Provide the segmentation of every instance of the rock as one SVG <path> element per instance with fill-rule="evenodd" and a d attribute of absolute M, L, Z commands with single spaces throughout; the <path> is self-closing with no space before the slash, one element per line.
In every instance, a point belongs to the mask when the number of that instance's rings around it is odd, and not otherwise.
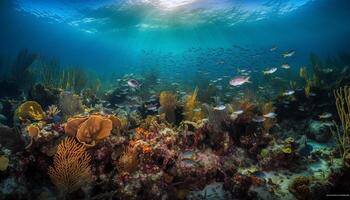
<path fill-rule="evenodd" d="M 330 130 L 329 126 L 328 126 L 320 121 L 312 120 L 310 120 L 308 124 L 307 131 L 307 136 L 311 139 L 313 139 L 317 141 L 317 142 L 324 143 L 328 142 L 328 141 L 332 136 L 331 130 Z"/>
<path fill-rule="evenodd" d="M 0 145 L 12 151 L 13 152 L 17 152 L 23 150 L 25 145 L 24 142 L 23 138 L 21 136 L 20 132 L 13 128 L 9 128 L 8 126 L 0 126 Z"/>

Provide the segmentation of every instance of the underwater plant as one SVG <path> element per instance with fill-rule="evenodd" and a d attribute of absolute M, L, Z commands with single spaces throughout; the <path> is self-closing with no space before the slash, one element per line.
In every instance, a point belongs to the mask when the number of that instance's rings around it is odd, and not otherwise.
<path fill-rule="evenodd" d="M 73 138 L 69 137 L 64 140 L 58 145 L 56 154 L 54 156 L 53 166 L 49 166 L 48 173 L 53 183 L 59 191 L 60 197 L 64 199 L 66 195 L 75 191 L 90 183 L 92 180 L 91 164 L 90 166 L 91 157 L 86 151 L 84 145 L 77 143 Z"/>
<path fill-rule="evenodd" d="M 350 161 L 346 159 L 348 154 L 350 154 L 350 86 L 345 86 L 338 89 L 334 90 L 335 101 L 338 113 L 341 123 L 341 129 L 337 124 L 336 126 L 336 130 L 332 129 L 333 134 L 336 139 L 341 157 L 343 161 L 346 165 L 350 166 Z"/>
<path fill-rule="evenodd" d="M 196 87 L 192 95 L 188 96 L 186 99 L 184 107 L 184 115 L 186 120 L 195 122 L 204 118 L 204 113 L 200 110 L 201 111 L 196 111 L 196 108 L 198 108 L 200 103 L 197 100 L 198 91 L 198 87 Z"/>
<path fill-rule="evenodd" d="M 61 79 L 61 87 L 62 89 L 71 90 L 75 92 L 76 93 L 80 93 L 82 89 L 86 86 L 87 80 L 87 75 L 85 71 L 85 70 L 80 67 L 72 67 L 63 71 Z"/>
<path fill-rule="evenodd" d="M 63 72 L 58 61 L 59 60 L 54 59 L 50 60 L 47 60 L 43 58 L 38 58 L 34 64 L 34 68 L 36 69 L 36 73 L 38 78 L 38 81 L 46 87 L 55 88 L 60 88 L 61 86 L 61 75 Z"/>
<path fill-rule="evenodd" d="M 311 90 L 311 86 L 312 88 L 315 84 L 315 79 L 311 79 L 308 75 L 307 72 L 306 67 L 301 67 L 303 68 L 300 68 L 299 72 L 299 76 L 304 79 L 305 83 L 304 92 L 305 90 L 305 96 L 308 97 L 310 96 Z"/>
<path fill-rule="evenodd" d="M 170 92 L 169 92 L 164 91 L 160 93 L 160 97 L 159 100 L 161 108 L 161 113 L 164 113 L 168 122 L 173 123 L 175 122 L 175 110 L 177 102 L 177 98 L 176 95 Z"/>

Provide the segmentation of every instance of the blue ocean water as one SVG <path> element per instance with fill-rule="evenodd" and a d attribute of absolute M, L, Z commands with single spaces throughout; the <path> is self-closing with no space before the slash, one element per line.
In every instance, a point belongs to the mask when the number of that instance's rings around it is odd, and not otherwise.
<path fill-rule="evenodd" d="M 284 61 L 281 55 L 284 51 L 294 49 L 297 56 L 287 61 L 296 69 L 308 63 L 309 52 L 313 52 L 322 57 L 336 54 L 336 52 L 348 49 L 350 28 L 349 15 L 349 2 L 344 0 L 331 1 L 323 0 L 289 0 L 285 1 L 271 0 L 224 0 L 220 1 L 208 0 L 180 0 L 160 1 L 142 0 L 114 1 L 110 0 L 86 1 L 55 0 L 51 1 L 37 0 L 3 0 L 1 4 L 1 34 L 0 38 L 1 46 L 1 55 L 8 56 L 15 56 L 20 49 L 25 48 L 47 57 L 56 57 L 63 65 L 78 64 L 95 71 L 102 75 L 107 74 L 113 71 L 119 74 L 128 73 L 139 73 L 145 69 L 156 69 L 167 76 L 185 72 L 187 76 L 195 74 L 197 68 L 201 67 L 214 73 L 224 72 L 231 77 L 235 68 L 245 68 L 262 69 L 266 67 L 279 65 Z M 271 53 L 267 50 L 275 46 L 277 50 Z M 216 65 L 222 60 L 226 61 L 224 65 Z M 180 76 L 173 79 L 180 79 L 184 76 Z"/>

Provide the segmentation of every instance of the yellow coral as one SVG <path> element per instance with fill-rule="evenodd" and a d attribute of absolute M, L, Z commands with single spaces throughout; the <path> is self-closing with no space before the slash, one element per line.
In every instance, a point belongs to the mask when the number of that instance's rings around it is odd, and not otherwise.
<path fill-rule="evenodd" d="M 283 147 L 282 147 L 281 151 L 286 154 L 291 154 L 292 152 L 292 151 L 291 147 L 287 146 Z"/>
<path fill-rule="evenodd" d="M 33 101 L 27 101 L 19 106 L 16 111 L 15 114 L 20 120 L 34 120 L 39 121 L 45 118 L 45 113 L 42 108 L 37 102 Z"/>
<path fill-rule="evenodd" d="M 54 185 L 55 185 L 62 195 L 73 192 L 82 187 L 90 183 L 92 179 L 91 164 L 90 166 L 91 157 L 86 151 L 85 147 L 81 144 L 75 142 L 74 138 L 69 137 L 61 142 L 58 146 L 57 152 L 54 157 L 54 162 L 53 166 L 49 166 L 48 173 Z"/>
<path fill-rule="evenodd" d="M 165 113 L 167 121 L 170 122 L 175 122 L 175 111 L 174 113 L 176 106 L 177 100 L 176 95 L 171 93 L 172 92 L 166 92 L 164 91 L 160 93 L 160 102 L 161 108 L 163 113 Z"/>
<path fill-rule="evenodd" d="M 8 167 L 9 163 L 9 159 L 5 156 L 4 155 L 0 156 L 0 171 L 5 171 Z"/>

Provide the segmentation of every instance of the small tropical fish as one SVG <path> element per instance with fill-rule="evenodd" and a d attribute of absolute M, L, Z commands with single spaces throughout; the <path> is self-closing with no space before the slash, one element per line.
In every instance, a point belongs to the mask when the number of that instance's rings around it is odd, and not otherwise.
<path fill-rule="evenodd" d="M 327 112 L 325 113 L 324 113 L 320 115 L 319 116 L 320 119 L 327 119 L 332 117 L 332 114 Z"/>
<path fill-rule="evenodd" d="M 214 107 L 214 110 L 217 110 L 221 111 L 226 109 L 226 106 L 225 105 L 222 105 Z"/>
<path fill-rule="evenodd" d="M 328 68 L 321 70 L 325 73 L 330 73 L 334 71 L 332 68 Z"/>
<path fill-rule="evenodd" d="M 334 126 L 334 123 L 330 122 L 323 122 L 322 124 L 326 126 L 330 127 Z"/>
<path fill-rule="evenodd" d="M 254 116 L 252 120 L 254 122 L 260 123 L 265 121 L 265 118 L 262 116 Z"/>
<path fill-rule="evenodd" d="M 237 76 L 233 78 L 229 81 L 229 84 L 232 86 L 240 86 L 246 83 L 250 83 L 249 79 L 251 78 L 249 77 Z"/>
<path fill-rule="evenodd" d="M 141 85 L 138 81 L 134 79 L 130 79 L 130 81 L 129 79 L 127 83 L 129 87 L 133 88 L 137 88 L 141 86 Z"/>
<path fill-rule="evenodd" d="M 313 97 L 317 96 L 317 94 L 312 92 L 310 92 L 309 96 Z"/>
<path fill-rule="evenodd" d="M 290 65 L 288 64 L 283 64 L 282 63 L 281 68 L 286 69 L 290 69 Z"/>
<path fill-rule="evenodd" d="M 192 110 L 195 112 L 200 112 L 201 110 L 201 108 L 196 108 Z"/>
<path fill-rule="evenodd" d="M 277 114 L 273 112 L 269 112 L 271 113 L 268 113 L 264 115 L 262 115 L 266 118 L 276 118 Z"/>
<path fill-rule="evenodd" d="M 272 74 L 276 72 L 277 70 L 277 68 L 273 68 L 263 71 L 264 74 Z"/>
<path fill-rule="evenodd" d="M 238 114 L 233 113 L 230 115 L 230 119 L 233 120 L 237 119 L 238 115 Z"/>
<path fill-rule="evenodd" d="M 269 50 L 272 52 L 277 50 L 277 48 L 278 47 L 274 46 Z"/>
<path fill-rule="evenodd" d="M 284 91 L 283 96 L 290 96 L 294 94 L 296 92 L 293 90 L 289 90 L 285 92 Z"/>
<path fill-rule="evenodd" d="M 288 51 L 284 53 L 283 52 L 283 56 L 284 58 L 293 56 L 295 53 L 295 51 L 293 50 L 289 50 L 291 51 Z"/>
<path fill-rule="evenodd" d="M 244 111 L 242 110 L 236 110 L 238 111 L 234 111 L 233 113 L 238 115 L 243 114 Z"/>
<path fill-rule="evenodd" d="M 151 105 L 153 104 L 145 106 L 147 107 L 147 110 L 152 111 L 156 111 L 158 109 L 156 105 Z"/>

